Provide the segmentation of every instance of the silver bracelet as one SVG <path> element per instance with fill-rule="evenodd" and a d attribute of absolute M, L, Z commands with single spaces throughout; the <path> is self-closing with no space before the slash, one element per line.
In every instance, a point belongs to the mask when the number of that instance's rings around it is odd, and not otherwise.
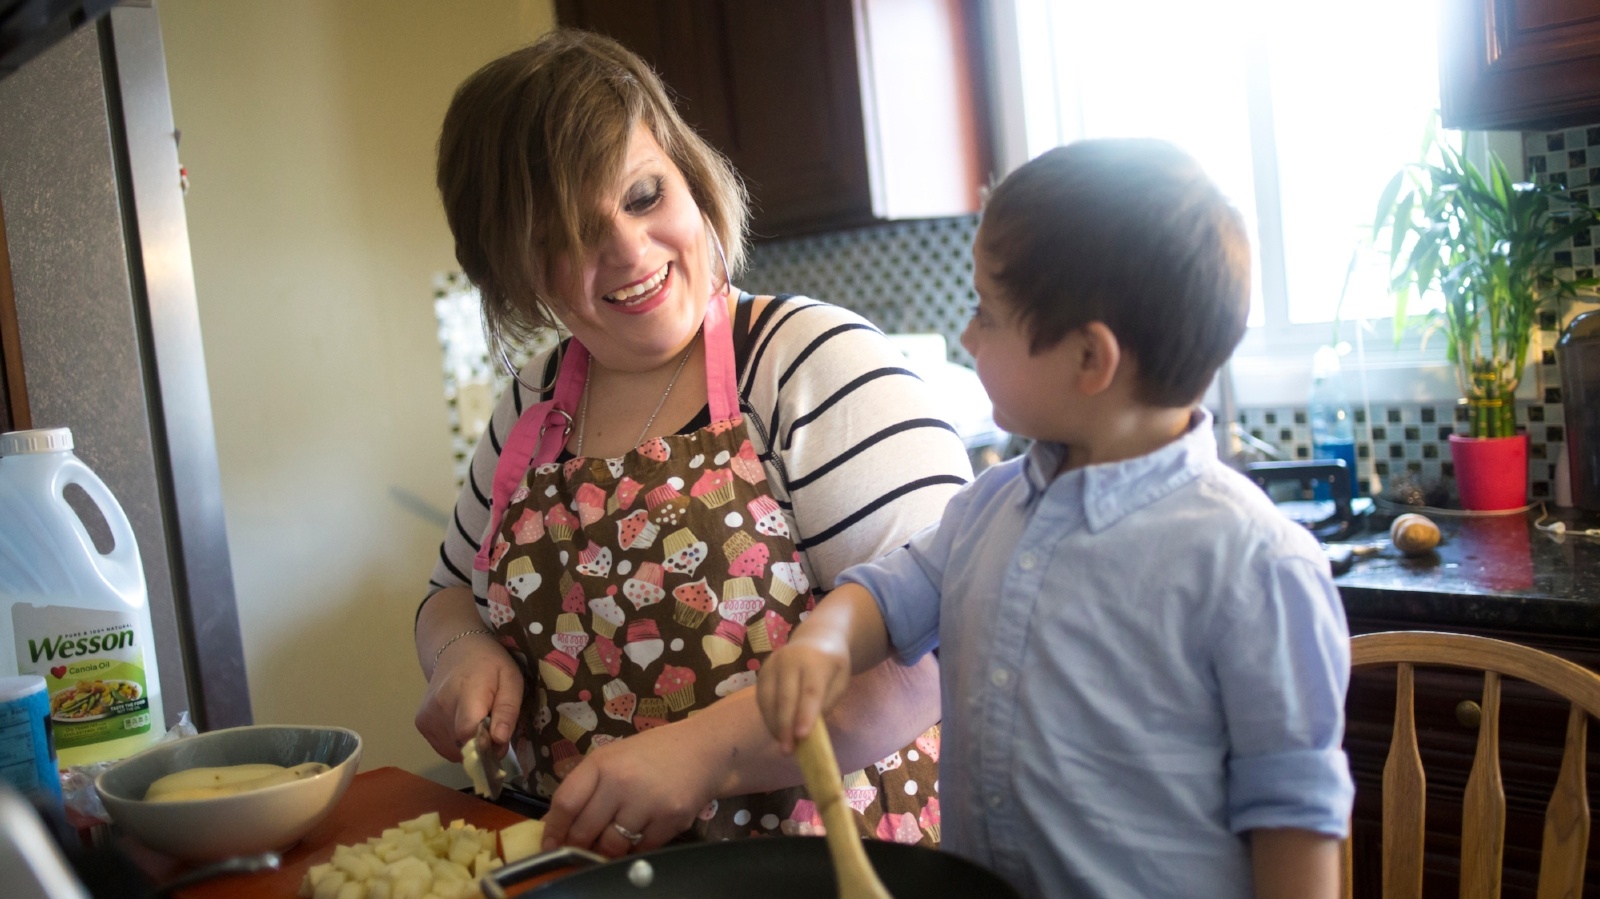
<path fill-rule="evenodd" d="M 435 666 L 443 652 L 455 642 L 467 636 L 478 634 L 491 635 L 493 631 L 483 628 L 473 628 L 461 632 L 450 638 L 441 645 L 436 651 L 433 661 Z"/>

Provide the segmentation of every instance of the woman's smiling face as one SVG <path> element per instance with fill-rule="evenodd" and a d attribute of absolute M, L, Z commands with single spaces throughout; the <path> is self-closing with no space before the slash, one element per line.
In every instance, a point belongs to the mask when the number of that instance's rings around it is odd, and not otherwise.
<path fill-rule="evenodd" d="M 636 125 L 615 184 L 597 200 L 599 228 L 575 281 L 567 264 L 555 265 L 555 284 L 564 285 L 556 311 L 563 324 L 606 367 L 640 372 L 671 362 L 694 337 L 701 325 L 710 293 L 721 281 L 712 275 L 704 219 L 680 171 L 644 125 Z"/>

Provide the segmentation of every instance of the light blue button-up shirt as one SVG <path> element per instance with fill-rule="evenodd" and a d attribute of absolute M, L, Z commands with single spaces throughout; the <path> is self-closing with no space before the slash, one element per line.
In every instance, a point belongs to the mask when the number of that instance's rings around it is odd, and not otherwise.
<path fill-rule="evenodd" d="M 1349 660 L 1347 624 L 1324 557 L 1310 534 L 1278 512 L 1259 488 L 1218 461 L 1208 415 L 1201 411 L 1185 437 L 1143 457 L 1055 474 L 1065 449 L 1049 443 L 985 472 L 951 502 L 941 521 L 879 561 L 849 568 L 841 578 L 864 585 L 876 596 L 898 655 L 907 663 L 940 647 L 944 712 L 941 785 L 944 848 L 991 867 L 1030 897 L 1250 897 L 1253 889 L 1245 832 L 1257 828 L 1297 828 L 1343 836 L 1354 792 L 1341 742 Z"/>

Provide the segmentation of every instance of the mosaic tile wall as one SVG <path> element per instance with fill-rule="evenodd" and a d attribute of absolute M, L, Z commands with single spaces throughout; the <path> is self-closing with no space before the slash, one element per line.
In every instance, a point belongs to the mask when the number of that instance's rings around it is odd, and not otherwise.
<path fill-rule="evenodd" d="M 482 324 L 480 298 L 476 289 L 461 272 L 436 273 L 434 289 L 434 306 L 443 363 L 443 384 L 452 440 L 453 468 L 458 488 L 464 484 L 470 465 L 471 455 L 493 412 L 495 403 L 512 381 L 504 363 L 491 357 Z M 520 369 L 532 355 L 542 352 L 557 339 L 553 332 L 542 332 L 533 344 L 508 353 L 509 364 Z"/>
<path fill-rule="evenodd" d="M 1370 421 L 1365 409 L 1354 409 L 1359 494 L 1366 494 L 1374 472 L 1387 495 L 1415 488 L 1430 506 L 1453 502 L 1453 471 L 1448 444 L 1449 435 L 1458 429 L 1465 433 L 1466 409 L 1452 402 L 1432 404 L 1375 404 Z M 1541 403 L 1519 403 L 1516 410 L 1518 424 L 1529 433 L 1529 495 L 1536 500 L 1551 497 L 1555 459 L 1564 449 L 1560 407 Z M 1310 430 L 1305 407 L 1241 408 L 1238 421 L 1249 434 L 1280 449 L 1287 458 L 1308 459 L 1312 456 Z"/>
<path fill-rule="evenodd" d="M 1538 403 L 1528 410 L 1539 418 L 1529 422 L 1532 489 L 1534 497 L 1548 496 L 1559 452 L 1564 452 L 1564 409 L 1560 377 L 1554 349 L 1562 330 L 1580 313 L 1600 309 L 1600 302 L 1574 301 L 1559 316 L 1554 313 L 1543 313 L 1539 321 L 1541 356 Z M 1574 198 L 1600 206 L 1600 196 L 1591 195 L 1591 184 L 1600 190 L 1600 124 L 1551 132 L 1525 135 L 1524 146 L 1529 176 L 1562 183 L 1574 189 Z M 1591 234 L 1574 239 L 1572 247 L 1555 252 L 1556 261 L 1568 268 L 1561 275 L 1581 278 L 1595 276 L 1595 242 L 1600 239 L 1600 229 L 1591 229 Z M 1541 421 L 1546 438 L 1546 456 L 1533 455 L 1531 443 L 1537 438 Z M 1545 462 L 1543 493 L 1538 480 L 1540 462 Z"/>
<path fill-rule="evenodd" d="M 953 218 L 890 223 L 852 231 L 756 243 L 739 286 L 758 293 L 799 292 L 851 308 L 890 332 L 934 331 L 948 338 L 952 362 L 972 363 L 957 340 L 976 298 L 971 285 L 971 242 L 977 227 L 976 215 Z M 1374 406 L 1369 428 L 1366 410 L 1357 410 L 1358 476 L 1363 491 L 1375 471 L 1386 492 L 1405 486 L 1418 487 L 1432 504 L 1453 502 L 1453 474 L 1447 439 L 1466 411 L 1448 403 Z M 1518 403 L 1517 422 L 1530 434 L 1529 495 L 1536 500 L 1552 497 L 1556 461 L 1564 451 L 1564 415 L 1554 348 L 1561 329 L 1577 314 L 1600 306 L 1576 301 L 1560 315 L 1545 314 L 1536 337 L 1540 360 L 1535 400 Z M 1600 185 L 1600 125 L 1596 126 L 1525 135 L 1528 171 L 1575 186 Z M 1238 421 L 1249 434 L 1274 445 L 1288 458 L 1310 458 L 1311 445 L 1305 407 L 1241 409 Z M 1556 254 L 1580 278 L 1594 273 L 1597 233 Z"/>
<path fill-rule="evenodd" d="M 796 293 L 821 299 L 854 310 L 890 333 L 934 332 L 946 336 L 951 360 L 970 366 L 973 360 L 959 344 L 959 336 L 978 299 L 972 286 L 971 245 L 978 227 L 977 215 L 956 218 L 900 221 L 851 231 L 756 243 L 752 246 L 745 274 L 736 280 L 741 288 L 759 294 Z"/>

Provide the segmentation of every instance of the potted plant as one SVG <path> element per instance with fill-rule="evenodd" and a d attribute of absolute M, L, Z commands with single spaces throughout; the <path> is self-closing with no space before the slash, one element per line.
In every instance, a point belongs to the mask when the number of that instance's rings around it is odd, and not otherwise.
<path fill-rule="evenodd" d="M 1373 236 L 1388 232 L 1397 340 L 1407 323 L 1406 308 L 1411 292 L 1439 291 L 1444 307 L 1422 316 L 1427 333 L 1442 330 L 1468 415 L 1468 435 L 1453 434 L 1449 442 L 1462 508 L 1477 510 L 1515 509 L 1526 505 L 1527 437 L 1516 429 L 1513 404 L 1539 311 L 1598 282 L 1594 279 L 1558 278 L 1554 250 L 1600 221 L 1594 206 L 1576 201 L 1563 183 L 1516 183 L 1502 160 L 1490 152 L 1487 175 L 1431 126 L 1424 161 L 1403 166 L 1381 194 Z"/>

